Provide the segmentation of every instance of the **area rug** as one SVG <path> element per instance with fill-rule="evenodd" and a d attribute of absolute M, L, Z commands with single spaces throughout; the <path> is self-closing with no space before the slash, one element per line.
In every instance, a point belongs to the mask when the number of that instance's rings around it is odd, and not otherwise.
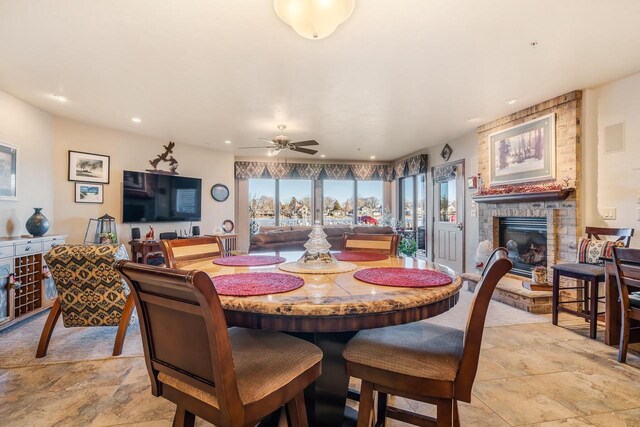
<path fill-rule="evenodd" d="M 49 311 L 25 321 L 0 333 L 0 368 L 44 365 L 77 361 L 94 360 L 100 360 L 113 358 L 112 353 L 116 335 L 117 327 L 87 327 L 65 328 L 60 317 L 53 332 L 46 356 L 39 359 L 34 358 L 42 330 Z M 122 353 L 119 357 L 138 357 L 143 356 L 142 342 L 139 326 L 137 322 L 128 327 Z"/>

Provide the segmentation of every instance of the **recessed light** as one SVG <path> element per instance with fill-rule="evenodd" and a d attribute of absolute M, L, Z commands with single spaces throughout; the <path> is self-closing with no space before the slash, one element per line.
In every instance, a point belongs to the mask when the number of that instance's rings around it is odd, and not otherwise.
<path fill-rule="evenodd" d="M 320 157 L 322 158 L 326 158 L 326 155 L 325 154 L 321 154 Z"/>
<path fill-rule="evenodd" d="M 539 44 L 539 42 L 534 40 L 534 41 L 529 42 L 529 46 L 532 48 L 536 48 Z"/>
<path fill-rule="evenodd" d="M 374 160 L 376 157 L 377 156 L 373 155 L 369 157 L 371 160 Z"/>
<path fill-rule="evenodd" d="M 137 117 L 134 117 L 130 120 L 135 123 L 140 123 L 141 121 L 141 119 Z"/>
<path fill-rule="evenodd" d="M 475 122 L 479 120 L 479 118 L 475 117 L 467 117 L 464 119 L 468 122 Z"/>
<path fill-rule="evenodd" d="M 68 101 L 68 98 L 62 95 L 57 95 L 53 94 L 50 96 L 56 100 L 61 103 L 64 103 Z"/>
<path fill-rule="evenodd" d="M 516 104 L 515 103 L 519 100 L 516 98 L 510 98 L 505 101 L 505 102 L 510 105 Z"/>
<path fill-rule="evenodd" d="M 231 140 L 225 140 L 224 143 L 227 144 L 231 144 Z"/>

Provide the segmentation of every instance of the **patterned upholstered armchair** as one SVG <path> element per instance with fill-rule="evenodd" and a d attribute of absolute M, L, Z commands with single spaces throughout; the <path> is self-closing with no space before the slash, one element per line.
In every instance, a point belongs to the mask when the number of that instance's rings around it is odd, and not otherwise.
<path fill-rule="evenodd" d="M 59 295 L 52 307 L 41 336 L 36 355 L 37 359 L 45 356 L 52 333 L 60 314 L 62 314 L 64 327 L 113 326 L 118 327 L 113 353 L 114 356 L 120 355 L 128 325 L 134 321 L 134 301 L 129 296 L 129 289 L 113 266 L 116 260 L 129 259 L 124 245 L 61 245 L 55 247 L 44 256 L 51 272 Z"/>

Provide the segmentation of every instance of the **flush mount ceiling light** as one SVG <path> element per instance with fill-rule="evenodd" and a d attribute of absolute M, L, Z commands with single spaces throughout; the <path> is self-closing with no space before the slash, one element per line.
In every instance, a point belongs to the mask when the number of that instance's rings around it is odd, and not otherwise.
<path fill-rule="evenodd" d="M 274 0 L 274 8 L 279 18 L 289 25 L 300 35 L 308 39 L 322 39 L 332 34 L 337 28 L 341 24 L 347 20 L 351 15 L 355 7 L 355 0 Z"/>

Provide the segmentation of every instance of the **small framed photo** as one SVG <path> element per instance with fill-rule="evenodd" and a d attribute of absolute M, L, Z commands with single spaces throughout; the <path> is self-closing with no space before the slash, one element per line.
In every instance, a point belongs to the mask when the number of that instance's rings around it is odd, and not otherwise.
<path fill-rule="evenodd" d="M 104 155 L 80 152 L 69 150 L 68 180 L 73 181 L 90 182 L 108 184 L 110 180 L 110 156 Z"/>
<path fill-rule="evenodd" d="M 18 158 L 17 159 L 18 147 L 2 142 L 0 142 L 0 200 L 18 200 L 17 195 L 17 172 L 18 168 L 17 164 Z"/>
<path fill-rule="evenodd" d="M 467 179 L 468 185 L 468 189 L 477 189 L 477 176 L 472 176 Z"/>
<path fill-rule="evenodd" d="M 103 184 L 81 183 L 75 183 L 75 203 L 90 203 L 101 204 L 104 202 L 103 189 Z"/>
<path fill-rule="evenodd" d="M 451 155 L 453 150 L 452 149 L 448 144 L 445 144 L 440 154 L 444 161 L 448 161 Z"/>

